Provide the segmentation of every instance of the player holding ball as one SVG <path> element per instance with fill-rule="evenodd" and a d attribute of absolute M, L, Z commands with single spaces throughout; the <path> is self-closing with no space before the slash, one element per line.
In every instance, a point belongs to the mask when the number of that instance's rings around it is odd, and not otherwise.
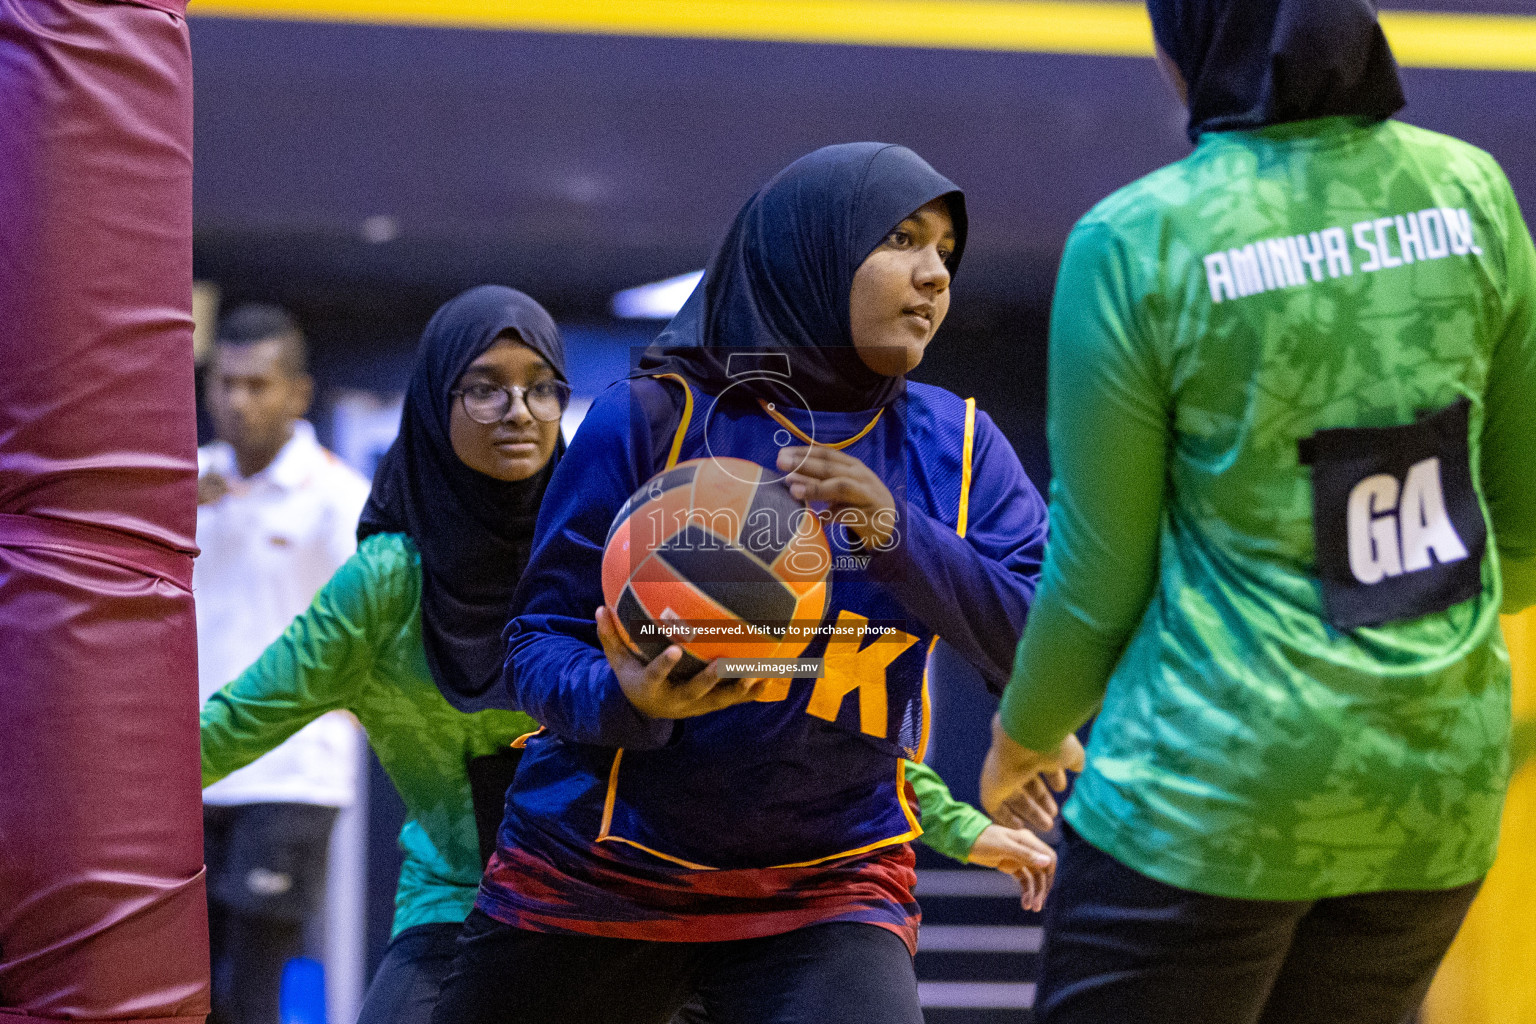
<path fill-rule="evenodd" d="M 646 355 L 637 374 L 598 397 L 551 482 L 509 635 L 506 681 L 517 704 L 548 730 L 528 743 L 493 856 L 434 1019 L 455 1024 L 498 1021 L 663 1022 L 694 995 L 710 1019 L 739 1023 L 860 1020 L 921 1024 L 913 961 L 918 920 L 910 842 L 922 832 L 908 777 L 926 745 L 925 660 L 940 635 L 1000 687 L 1033 596 L 1046 536 L 1044 505 L 1000 431 L 969 400 L 907 380 L 946 315 L 967 229 L 962 192 L 902 146 L 861 143 L 827 147 L 792 163 L 743 207 L 691 298 Z M 718 489 L 780 487 L 821 515 L 832 557 L 824 613 L 803 656 L 822 661 L 820 676 L 728 679 L 716 659 L 681 678 L 682 645 L 668 645 L 648 661 L 637 656 L 603 594 L 603 559 L 615 513 L 650 479 L 696 459 L 747 460 L 772 479 L 718 485 Z M 725 527 L 727 553 L 671 558 L 671 577 L 729 621 L 761 612 L 741 591 L 773 562 L 753 533 Z M 1027 833 L 1016 855 L 1030 904 L 1041 903 L 1055 866 L 1051 849 Z M 1020 797 L 1020 820 L 1044 828 L 1056 808 L 1043 783 Z"/>

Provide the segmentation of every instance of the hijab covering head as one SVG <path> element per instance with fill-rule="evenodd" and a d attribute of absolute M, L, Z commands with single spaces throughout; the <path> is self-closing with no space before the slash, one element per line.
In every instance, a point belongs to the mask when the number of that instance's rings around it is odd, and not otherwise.
<path fill-rule="evenodd" d="M 1242 129 L 1329 116 L 1355 116 L 1381 121 L 1405 105 L 1394 58 L 1378 22 L 1373 0 L 1147 0 L 1155 38 L 1180 71 L 1188 87 L 1189 135 L 1195 141 L 1203 132 Z"/>
<path fill-rule="evenodd" d="M 529 558 L 536 517 L 548 480 L 565 447 L 560 439 L 549 462 L 531 478 L 514 482 L 499 481 L 466 466 L 453 451 L 449 431 L 452 390 L 467 367 L 505 333 L 512 332 L 565 379 L 564 343 L 550 315 L 529 296 L 508 287 L 488 285 L 470 289 L 441 306 L 424 330 L 405 398 L 400 432 L 380 462 L 358 528 L 358 540 L 383 532 L 401 532 L 413 538 L 422 560 L 421 618 L 426 660 L 439 690 L 454 707 L 467 713 L 495 705 L 503 658 L 501 634 L 511 614 L 511 596 Z"/>
<path fill-rule="evenodd" d="M 811 408 L 833 411 L 868 409 L 886 404 L 902 392 L 903 377 L 885 377 L 866 367 L 852 346 L 849 296 L 855 272 L 892 229 L 928 202 L 945 197 L 955 230 L 955 249 L 948 266 L 955 273 L 965 246 L 967 223 L 963 192 L 912 151 L 901 146 L 866 142 L 828 146 L 798 159 L 770 180 L 744 205 L 707 267 L 702 281 L 640 362 L 640 374 L 679 372 L 707 393 L 717 395 L 733 383 L 728 364 L 732 349 L 782 352 L 790 356 L 790 392 L 765 377 L 741 385 L 753 396 L 773 401 L 807 402 Z"/>

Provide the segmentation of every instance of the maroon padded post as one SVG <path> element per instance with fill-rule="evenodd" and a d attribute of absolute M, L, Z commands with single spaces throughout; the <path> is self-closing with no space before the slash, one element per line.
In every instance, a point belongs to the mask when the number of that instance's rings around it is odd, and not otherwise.
<path fill-rule="evenodd" d="M 195 627 L 189 582 L 195 530 L 195 419 L 191 348 L 191 71 L 183 3 L 111 3 L 94 0 L 0 0 L 0 1022 L 122 1021 L 194 1024 L 208 1012 L 208 960 L 199 788 Z"/>

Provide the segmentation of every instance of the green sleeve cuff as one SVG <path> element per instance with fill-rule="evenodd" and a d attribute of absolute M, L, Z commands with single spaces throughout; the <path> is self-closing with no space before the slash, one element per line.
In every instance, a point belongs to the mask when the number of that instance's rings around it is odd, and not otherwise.
<path fill-rule="evenodd" d="M 967 862 L 970 850 L 976 839 L 990 822 L 986 815 L 975 808 L 954 798 L 941 778 L 929 766 L 916 762 L 908 762 L 906 777 L 912 785 L 920 806 L 923 843 L 940 854 L 963 863 Z"/>
<path fill-rule="evenodd" d="M 957 845 L 963 845 L 964 856 L 956 858 L 968 863 L 970 852 L 981 835 L 993 823 L 989 817 L 978 809 L 962 803 L 961 805 L 967 813 L 962 821 L 957 825 L 956 832 Z"/>

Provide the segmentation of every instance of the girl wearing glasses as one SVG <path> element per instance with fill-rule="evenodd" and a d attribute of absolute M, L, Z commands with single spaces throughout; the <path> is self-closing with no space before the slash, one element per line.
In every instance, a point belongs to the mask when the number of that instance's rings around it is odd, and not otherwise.
<path fill-rule="evenodd" d="M 365 999 L 360 1024 L 426 1021 L 460 926 L 473 904 L 512 766 L 509 744 L 537 727 L 526 715 L 505 709 L 501 639 L 515 587 L 528 560 L 537 512 L 550 476 L 564 449 L 558 424 L 569 398 L 562 341 L 553 320 L 533 299 L 511 288 L 481 285 L 452 299 L 437 312 L 424 333 L 406 396 L 399 435 L 380 463 L 358 530 L 360 548 L 258 661 L 208 701 L 201 716 L 203 783 L 207 785 L 251 762 L 324 713 L 341 708 L 356 715 L 408 810 L 399 841 L 404 853 L 391 944 Z M 484 793 L 485 832 L 478 830 L 473 795 Z"/>

